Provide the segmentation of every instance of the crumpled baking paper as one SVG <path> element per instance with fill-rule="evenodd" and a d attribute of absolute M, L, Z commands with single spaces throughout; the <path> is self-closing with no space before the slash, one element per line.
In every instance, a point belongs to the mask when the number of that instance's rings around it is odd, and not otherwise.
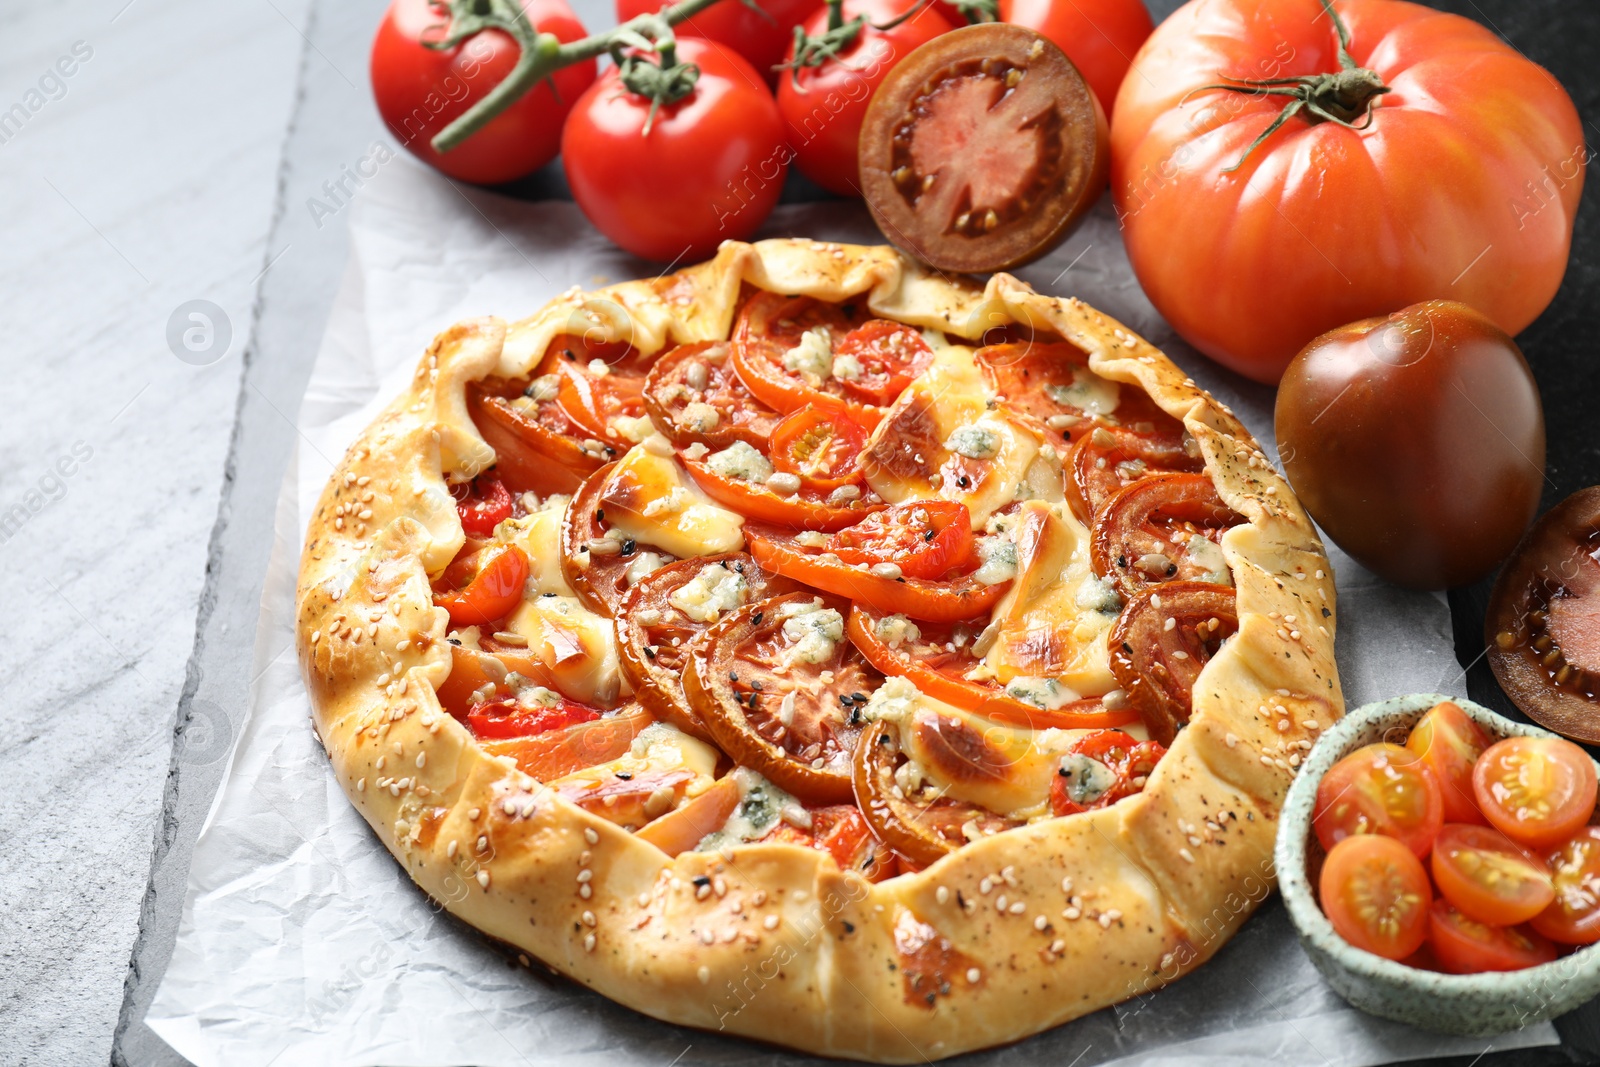
<path fill-rule="evenodd" d="M 336 458 L 406 380 L 431 336 L 459 318 L 484 313 L 520 318 L 571 285 L 589 288 L 653 272 L 600 238 L 571 203 L 521 203 L 457 187 L 401 157 L 364 188 L 351 214 L 351 256 L 300 412 L 298 454 L 282 489 L 258 632 L 250 715 L 195 850 L 175 952 L 146 1021 L 160 1036 L 199 1067 L 437 1067 L 472 1064 L 482 1067 L 798 1067 L 823 1061 L 730 1037 L 669 1026 L 624 1008 L 516 957 L 438 909 L 416 889 L 344 797 L 312 732 L 292 640 L 294 579 L 306 520 Z M 1481 1051 L 1489 1041 L 1446 1038 L 1361 1015 L 1333 994 L 1304 955 L 1275 897 L 1196 976 L 1009 1047 L 960 1058 L 969 1067 L 1132 1065 L 1159 1062 L 1277 1067 L 1292 1062 L 1347 1067 Z M 1444 598 L 1404 592 L 1380 582 L 1334 549 L 1339 603 L 1338 659 L 1349 706 L 1408 692 L 1460 689 Z M 1217 369 L 1180 342 L 1144 298 L 1128 265 L 1113 214 L 1104 204 L 1060 250 L 1019 273 L 1042 292 L 1079 296 L 1145 335 L 1238 414 L 1271 453 L 1271 391 Z M 874 243 L 880 238 L 859 204 L 781 206 L 763 233 Z M 1492 1040 L 1496 1049 L 1557 1043 L 1552 1026 L 1544 1024 Z"/>

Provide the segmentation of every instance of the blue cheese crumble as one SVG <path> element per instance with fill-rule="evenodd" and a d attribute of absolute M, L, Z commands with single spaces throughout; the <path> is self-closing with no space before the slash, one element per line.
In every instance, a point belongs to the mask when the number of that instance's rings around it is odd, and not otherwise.
<path fill-rule="evenodd" d="M 767 458 L 747 442 L 741 440 L 721 451 L 707 456 L 706 464 L 714 472 L 728 479 L 752 482 L 763 482 L 773 474 L 774 468 Z"/>
<path fill-rule="evenodd" d="M 994 429 L 979 422 L 961 426 L 952 432 L 943 444 L 946 449 L 967 458 L 975 460 L 989 460 L 997 455 L 1001 446 L 1001 435 Z"/>
<path fill-rule="evenodd" d="M 920 628 L 906 616 L 901 614 L 893 614 L 880 619 L 875 626 L 875 636 L 891 648 L 899 648 L 902 643 L 919 641 L 921 635 Z"/>
<path fill-rule="evenodd" d="M 844 619 L 837 610 L 822 607 L 820 598 L 814 601 L 785 604 L 779 611 L 784 617 L 782 632 L 789 645 L 788 662 L 821 663 L 833 658 L 837 644 L 844 639 Z"/>
<path fill-rule="evenodd" d="M 997 585 L 1016 578 L 1018 566 L 1018 557 L 1015 543 L 1009 538 L 1002 535 L 978 538 L 976 546 L 980 561 L 980 565 L 972 576 L 975 581 L 985 585 Z"/>
<path fill-rule="evenodd" d="M 1117 384 L 1101 377 L 1086 368 L 1073 368 L 1073 381 L 1071 385 L 1051 384 L 1045 387 L 1045 394 L 1056 403 L 1072 407 L 1091 415 L 1108 414 L 1116 409 L 1119 399 L 1119 388 Z"/>
<path fill-rule="evenodd" d="M 720 563 L 705 566 L 689 581 L 668 596 L 668 603 L 695 622 L 708 623 L 717 621 L 722 613 L 742 606 L 749 597 L 749 585 L 744 576 Z"/>
<path fill-rule="evenodd" d="M 798 344 L 784 354 L 783 363 L 785 369 L 802 375 L 810 381 L 819 382 L 827 380 L 833 372 L 832 338 L 826 327 L 804 331 Z"/>

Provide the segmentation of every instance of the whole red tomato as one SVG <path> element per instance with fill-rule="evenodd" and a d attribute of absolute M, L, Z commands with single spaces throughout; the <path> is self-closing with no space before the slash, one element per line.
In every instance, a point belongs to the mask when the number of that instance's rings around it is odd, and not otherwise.
<path fill-rule="evenodd" d="M 1348 29 L 1353 69 L 1326 84 L 1340 91 L 1312 95 L 1311 102 L 1339 122 L 1314 115 L 1309 104 L 1282 95 L 1203 88 L 1221 81 L 1280 79 L 1341 71 L 1339 37 L 1320 0 L 1193 0 L 1164 22 L 1143 46 L 1119 94 L 1112 131 L 1112 186 L 1132 265 L 1149 298 L 1176 330 L 1205 354 L 1256 380 L 1274 383 L 1303 344 L 1329 329 L 1429 299 L 1464 301 L 1512 335 L 1528 325 L 1553 298 L 1563 274 L 1587 159 L 1581 127 L 1572 101 L 1551 75 L 1471 20 L 1395 0 L 1341 0 L 1333 6 Z M 1286 105 L 1299 110 L 1257 145 Z"/>
<path fill-rule="evenodd" d="M 843 195 L 859 195 L 858 146 L 863 117 L 873 92 L 896 63 L 916 48 L 955 27 L 931 6 L 887 30 L 876 29 L 906 14 L 918 0 L 845 0 L 838 15 L 844 23 L 864 15 L 866 22 L 848 45 L 816 66 L 802 66 L 793 72 L 782 70 L 776 97 L 795 152 L 795 163 L 806 176 L 831 191 Z M 826 6 L 803 23 L 807 37 L 818 37 L 829 29 L 830 11 Z M 795 62 L 793 46 L 785 55 L 785 62 Z"/>
<path fill-rule="evenodd" d="M 552 161 L 559 150 L 562 125 L 573 103 L 596 78 L 596 63 L 590 59 L 562 69 L 553 74 L 559 100 L 547 81 L 539 84 L 464 142 L 443 155 L 432 148 L 431 139 L 501 82 L 515 66 L 521 52 L 512 37 L 498 30 L 485 30 L 444 51 L 426 47 L 423 42 L 444 39 L 448 19 L 444 9 L 430 0 L 393 0 L 378 28 L 372 50 L 369 72 L 379 113 L 395 137 L 415 156 L 451 177 L 478 184 L 494 184 L 518 178 Z M 522 7 L 537 30 L 567 42 L 584 37 L 587 32 L 564 0 L 522 0 Z"/>
<path fill-rule="evenodd" d="M 749 61 L 771 85 L 776 76 L 775 68 L 783 59 L 793 39 L 793 28 L 820 5 L 820 0 L 720 0 L 676 26 L 673 31 L 680 37 L 699 37 L 729 46 Z M 616 0 L 616 11 L 619 22 L 669 7 L 671 0 Z"/>
<path fill-rule="evenodd" d="M 651 100 L 626 89 L 615 66 L 577 100 L 561 138 L 563 163 L 573 196 L 588 219 L 613 242 L 636 255 L 661 262 L 694 261 L 710 255 L 722 240 L 747 238 L 761 225 L 778 199 L 792 154 L 785 142 L 777 105 L 749 62 L 725 46 L 693 38 L 677 41 L 677 59 L 697 66 L 701 74 L 688 96 L 661 106 L 651 121 Z"/>
<path fill-rule="evenodd" d="M 1138 49 L 1152 32 L 1152 20 L 1141 0 L 999 0 L 1000 20 L 1037 30 L 1063 50 L 1091 86 L 1108 118 L 1112 115 L 1119 88 Z"/>

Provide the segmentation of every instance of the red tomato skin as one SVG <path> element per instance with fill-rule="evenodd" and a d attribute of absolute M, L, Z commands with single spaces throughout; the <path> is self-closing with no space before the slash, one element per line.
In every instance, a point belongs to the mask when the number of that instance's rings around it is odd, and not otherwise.
<path fill-rule="evenodd" d="M 560 99 L 545 82 L 531 90 L 479 131 L 446 154 L 434 151 L 430 140 L 509 75 L 520 54 L 515 41 L 497 29 L 482 32 L 445 51 L 426 48 L 419 41 L 441 38 L 446 20 L 428 0 L 393 0 L 377 30 L 370 59 L 370 75 L 378 111 L 393 136 L 413 155 L 450 177 L 477 184 L 495 184 L 513 180 L 550 163 L 559 152 L 562 126 L 574 102 L 596 80 L 596 62 L 590 59 L 559 70 L 553 76 Z M 586 31 L 565 0 L 523 0 L 522 6 L 536 28 L 568 43 L 586 36 Z"/>
<path fill-rule="evenodd" d="M 1392 0 L 1343 0 L 1335 5 L 1352 33 L 1352 59 L 1375 70 L 1391 88 L 1364 131 L 1294 117 L 1233 173 L 1225 173 L 1276 117 L 1285 97 L 1194 91 L 1224 75 L 1266 78 L 1338 71 L 1335 33 L 1318 0 L 1209 0 L 1189 3 L 1163 22 L 1143 46 L 1119 92 L 1112 130 L 1112 188 L 1132 265 L 1148 297 L 1180 334 L 1204 354 L 1255 380 L 1273 384 L 1303 344 L 1337 326 L 1433 298 L 1460 299 L 1515 336 L 1550 303 L 1563 276 L 1587 161 L 1579 115 L 1555 78 L 1470 19 Z"/>
<path fill-rule="evenodd" d="M 1487 748 L 1474 766 L 1473 785 L 1478 804 L 1491 825 L 1518 843 L 1537 848 L 1553 846 L 1566 840 L 1591 818 L 1596 805 L 1597 777 L 1594 763 L 1582 749 L 1564 739 L 1550 738 L 1506 738 Z M 1557 817 L 1533 825 L 1520 821 L 1513 812 L 1508 812 L 1498 796 L 1503 787 L 1496 782 L 1495 773 L 1505 756 L 1513 752 L 1522 744 L 1543 745 L 1568 758 L 1562 784 L 1569 790 L 1566 798 L 1558 798 Z"/>
<path fill-rule="evenodd" d="M 1491 740 L 1482 728 L 1454 703 L 1444 702 L 1429 711 L 1412 731 L 1405 746 L 1421 756 L 1442 789 L 1444 823 L 1487 825 L 1487 820 L 1479 809 L 1473 792 L 1472 769 L 1474 761 L 1490 745 Z"/>
<path fill-rule="evenodd" d="M 676 103 L 659 108 L 648 137 L 643 132 L 651 101 L 625 91 L 614 67 L 577 100 L 562 136 L 562 161 L 574 197 L 589 220 L 617 245 L 639 257 L 660 262 L 691 262 L 708 257 L 723 240 L 741 240 L 753 234 L 777 202 L 793 151 L 785 142 L 778 108 L 752 66 L 730 48 L 690 37 L 677 42 L 678 59 L 698 65 L 702 71 L 693 93 Z"/>
<path fill-rule="evenodd" d="M 1000 20 L 1036 30 L 1063 50 L 1085 78 L 1109 119 L 1112 115 L 1118 91 L 1136 53 L 1153 30 L 1152 20 L 1142 0 L 1075 0 L 1069 4 L 1059 0 L 999 0 Z"/>
<path fill-rule="evenodd" d="M 714 4 L 674 27 L 676 36 L 702 38 L 728 46 L 745 58 L 772 85 L 778 75 L 774 68 L 782 62 L 793 40 L 793 28 L 819 6 L 819 0 L 759 0 L 758 5 L 765 14 L 759 13 L 740 0 Z M 617 0 L 616 11 L 619 23 L 640 15 L 664 9 L 671 3 L 655 0 Z"/>
<path fill-rule="evenodd" d="M 1437 898 L 1429 911 L 1428 945 L 1435 959 L 1446 972 L 1458 974 L 1519 970 L 1554 960 L 1558 951 L 1551 942 L 1527 927 L 1497 927 L 1480 924 L 1458 912 L 1443 898 Z"/>
<path fill-rule="evenodd" d="M 862 120 L 874 90 L 893 67 L 911 51 L 956 26 L 930 6 L 889 31 L 879 31 L 870 24 L 884 24 L 914 7 L 914 0 L 845 0 L 842 13 L 846 21 L 863 14 L 869 19 L 850 47 L 819 66 L 779 72 L 777 100 L 800 171 L 831 192 L 847 196 L 860 196 L 858 145 Z M 828 15 L 825 5 L 803 23 L 807 36 L 816 36 L 827 29 Z M 794 59 L 792 41 L 784 62 Z"/>
<path fill-rule="evenodd" d="M 1543 936 L 1562 943 L 1584 945 L 1600 941 L 1600 827 L 1591 825 L 1584 827 L 1566 842 L 1547 853 L 1546 858 L 1555 882 L 1556 898 L 1546 910 L 1530 920 L 1530 925 Z"/>
<path fill-rule="evenodd" d="M 1545 860 L 1490 827 L 1447 823 L 1435 838 L 1430 866 L 1438 892 L 1463 914 L 1478 921 L 1495 925 L 1514 925 L 1530 920 L 1544 910 L 1554 897 Z M 1458 851 L 1502 854 L 1525 865 L 1526 871 L 1519 870 L 1513 879 L 1498 879 L 1488 889 L 1475 882 L 1460 861 L 1451 858 Z"/>

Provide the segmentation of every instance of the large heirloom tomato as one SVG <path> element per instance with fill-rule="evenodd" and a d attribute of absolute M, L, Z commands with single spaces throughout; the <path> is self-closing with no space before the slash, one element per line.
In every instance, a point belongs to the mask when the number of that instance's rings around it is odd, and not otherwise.
<path fill-rule="evenodd" d="M 1119 88 L 1137 50 L 1153 30 L 1150 14 L 1141 0 L 999 0 L 1000 20 L 1036 30 L 1061 48 L 1087 81 L 1108 117 L 1112 115 Z"/>
<path fill-rule="evenodd" d="M 1341 0 L 1333 6 L 1348 31 L 1350 68 L 1342 69 L 1339 35 L 1321 0 L 1193 0 L 1164 22 L 1143 46 L 1118 96 L 1112 131 L 1112 186 L 1132 265 L 1148 296 L 1167 320 L 1203 353 L 1256 380 L 1274 383 L 1303 344 L 1329 329 L 1432 298 L 1468 303 L 1513 336 L 1546 308 L 1562 279 L 1587 159 L 1578 113 L 1556 79 L 1474 21 L 1396 0 Z"/>

